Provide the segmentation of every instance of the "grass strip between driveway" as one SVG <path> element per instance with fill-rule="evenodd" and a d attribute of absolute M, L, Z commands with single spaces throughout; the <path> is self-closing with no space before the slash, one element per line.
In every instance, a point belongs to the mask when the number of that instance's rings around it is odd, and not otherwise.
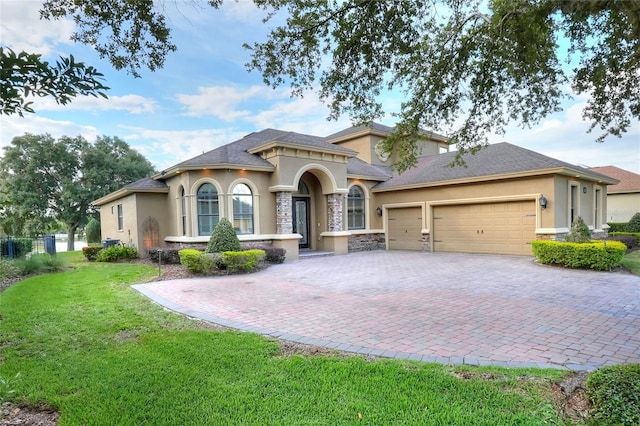
<path fill-rule="evenodd" d="M 75 253 L 69 255 L 79 264 L 72 271 L 31 277 L 0 293 L 0 313 L 1 377 L 13 377 L 20 372 L 11 400 L 20 403 L 50 406 L 60 411 L 60 425 L 98 424 L 121 425 L 141 424 L 168 425 L 238 424 L 327 425 L 342 424 L 517 425 L 565 424 L 554 406 L 550 384 L 567 373 L 555 370 L 453 367 L 398 360 L 367 360 L 362 357 L 282 355 L 277 341 L 250 333 L 206 329 L 201 323 L 167 311 L 132 290 L 130 284 L 143 282 L 158 272 L 153 268 L 138 264 L 85 263 Z"/>

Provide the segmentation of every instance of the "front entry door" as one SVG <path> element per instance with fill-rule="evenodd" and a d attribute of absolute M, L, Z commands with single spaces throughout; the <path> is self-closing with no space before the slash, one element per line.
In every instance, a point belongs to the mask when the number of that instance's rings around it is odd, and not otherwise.
<path fill-rule="evenodd" d="M 309 198 L 300 198 L 294 197 L 293 202 L 294 206 L 293 211 L 293 232 L 301 235 L 302 237 L 299 241 L 299 248 L 310 248 L 310 231 L 309 208 Z"/>

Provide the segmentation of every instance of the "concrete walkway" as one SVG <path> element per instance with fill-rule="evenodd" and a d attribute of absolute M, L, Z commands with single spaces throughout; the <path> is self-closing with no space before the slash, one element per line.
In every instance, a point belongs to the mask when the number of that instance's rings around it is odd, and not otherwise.
<path fill-rule="evenodd" d="M 629 274 L 572 270 L 538 265 L 529 257 L 383 251 L 377 251 L 285 262 L 254 274 L 157 282 L 133 286 L 138 291 L 171 310 L 229 327 L 302 343 L 370 355 L 452 364 L 491 365 L 518 367 L 530 366 L 590 370 L 609 364 L 640 363 L 640 278 Z"/>

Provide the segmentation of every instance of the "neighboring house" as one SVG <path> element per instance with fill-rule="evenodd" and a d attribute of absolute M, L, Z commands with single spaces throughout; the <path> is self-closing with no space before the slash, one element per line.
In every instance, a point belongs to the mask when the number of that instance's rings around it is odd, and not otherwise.
<path fill-rule="evenodd" d="M 433 133 L 425 133 L 418 165 L 399 176 L 390 169 L 395 157 L 387 158 L 377 144 L 394 129 L 377 124 L 366 127 L 352 127 L 326 138 L 272 129 L 263 130 L 173 166 L 151 177 L 133 183 L 94 202 L 100 208 L 102 235 L 145 249 L 161 246 L 189 246 L 206 243 L 219 218 L 229 218 L 243 243 L 270 244 L 287 249 L 287 259 L 296 259 L 301 250 L 321 250 L 344 254 L 352 250 L 389 249 L 531 255 L 531 239 L 563 239 L 575 217 L 581 216 L 596 234 L 606 235 L 607 227 L 605 219 L 607 186 L 618 182 L 601 174 L 506 143 L 491 145 L 472 155 L 465 155 L 466 167 L 449 167 L 456 154 L 448 151 L 447 138 Z"/>
<path fill-rule="evenodd" d="M 591 167 L 589 170 L 608 176 L 620 182 L 607 188 L 607 211 L 606 222 L 628 222 L 634 214 L 640 212 L 640 175 L 634 173 L 614 166 Z"/>

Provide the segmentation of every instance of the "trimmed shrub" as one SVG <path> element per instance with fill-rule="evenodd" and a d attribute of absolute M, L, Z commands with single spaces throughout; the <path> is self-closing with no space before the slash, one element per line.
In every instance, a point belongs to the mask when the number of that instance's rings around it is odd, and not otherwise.
<path fill-rule="evenodd" d="M 625 365 L 608 366 L 597 370 L 589 375 L 586 382 L 587 394 L 593 405 L 590 413 L 593 424 L 604 425 L 640 425 L 640 364 L 627 364 Z"/>
<path fill-rule="evenodd" d="M 577 243 L 541 240 L 533 240 L 532 245 L 533 253 L 540 263 L 563 266 L 571 268 L 600 270 L 603 271 L 609 270 L 619 264 L 626 252 L 626 247 L 623 243 L 616 241 L 592 241 L 588 243 Z"/>
<path fill-rule="evenodd" d="M 138 258 L 138 253 L 136 248 L 131 246 L 126 246 L 117 245 L 105 248 L 104 248 L 98 252 L 96 257 L 96 261 L 101 262 L 115 262 L 121 260 L 129 260 Z"/>
<path fill-rule="evenodd" d="M 265 250 L 254 249 L 240 252 L 229 251 L 222 253 L 222 257 L 223 261 L 230 272 L 249 272 L 255 270 L 259 263 L 265 259 Z"/>
<path fill-rule="evenodd" d="M 161 264 L 181 264 L 179 253 L 180 249 L 174 248 L 158 247 L 156 248 L 151 248 L 147 249 L 146 253 L 148 258 L 153 262 L 158 263 L 159 258 L 159 254 L 158 250 L 162 250 Z"/>
<path fill-rule="evenodd" d="M 210 253 L 237 252 L 242 250 L 238 237 L 231 223 L 226 218 L 222 218 L 218 223 L 214 229 L 211 236 L 205 252 Z"/>
<path fill-rule="evenodd" d="M 610 233 L 617 232 L 624 232 L 628 222 L 610 222 L 606 224 L 609 226 L 609 231 Z"/>
<path fill-rule="evenodd" d="M 640 212 L 637 213 L 633 215 L 633 216 L 626 226 L 624 230 L 626 232 L 630 232 L 635 233 L 640 232 Z"/>
<path fill-rule="evenodd" d="M 572 224 L 570 232 L 565 237 L 566 242 L 582 243 L 588 243 L 591 239 L 591 233 L 588 227 L 579 215 Z"/>
<path fill-rule="evenodd" d="M 91 218 L 85 228 L 86 239 L 88 244 L 97 244 L 101 243 L 101 229 L 100 222 L 94 218 Z"/>
<path fill-rule="evenodd" d="M 183 249 L 179 251 L 180 263 L 192 273 L 195 274 L 210 274 L 214 268 L 215 262 L 215 258 L 214 254 L 208 254 L 196 249 Z"/>
<path fill-rule="evenodd" d="M 96 261 L 98 254 L 103 248 L 102 246 L 89 246 L 87 247 L 83 247 L 82 250 L 84 257 L 89 261 Z"/>
<path fill-rule="evenodd" d="M 282 248 L 274 247 L 267 247 L 262 249 L 265 251 L 265 258 L 266 262 L 273 264 L 280 264 L 284 262 L 286 257 L 286 250 Z"/>
<path fill-rule="evenodd" d="M 612 241 L 618 241 L 622 242 L 626 245 L 628 249 L 631 249 L 639 245 L 640 245 L 640 233 L 631 233 L 617 232 L 609 235 L 607 240 Z"/>

